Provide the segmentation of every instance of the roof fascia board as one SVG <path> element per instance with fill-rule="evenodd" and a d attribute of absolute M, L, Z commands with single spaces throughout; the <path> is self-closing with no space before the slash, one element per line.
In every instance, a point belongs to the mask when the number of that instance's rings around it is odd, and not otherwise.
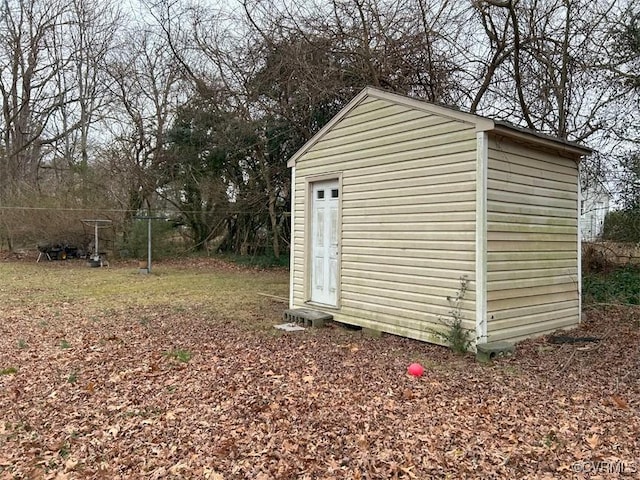
<path fill-rule="evenodd" d="M 577 144 L 530 131 L 525 131 L 514 126 L 510 126 L 481 116 L 430 103 L 371 87 L 366 87 L 357 95 L 321 129 L 296 152 L 287 162 L 287 167 L 294 167 L 298 159 L 312 147 L 331 129 L 367 97 L 383 100 L 454 120 L 459 121 L 475 126 L 476 132 L 487 132 L 496 135 L 500 135 L 527 143 L 553 149 L 579 158 L 591 154 L 592 150 Z"/>
<path fill-rule="evenodd" d="M 368 87 L 369 96 L 399 104 L 418 110 L 474 125 L 477 132 L 489 131 L 494 128 L 494 122 L 490 119 L 469 113 L 463 112 L 452 108 L 430 103 L 404 96 Z"/>
<path fill-rule="evenodd" d="M 527 143 L 538 145 L 569 154 L 575 157 L 583 157 L 591 154 L 593 150 L 574 143 L 551 137 L 533 132 L 525 132 L 513 127 L 502 125 L 496 125 L 492 131 L 493 134 L 500 135 Z"/>
<path fill-rule="evenodd" d="M 323 127 L 302 146 L 287 162 L 287 168 L 295 167 L 297 159 L 301 156 L 314 145 L 330 130 L 364 99 L 368 94 L 368 88 L 365 88 L 357 95 L 344 107 Z"/>

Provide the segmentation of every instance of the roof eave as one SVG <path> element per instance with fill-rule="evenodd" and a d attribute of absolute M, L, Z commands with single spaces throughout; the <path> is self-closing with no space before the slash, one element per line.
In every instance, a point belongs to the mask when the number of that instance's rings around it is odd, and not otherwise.
<path fill-rule="evenodd" d="M 477 115 L 425 102 L 408 97 L 370 87 L 366 87 L 357 95 L 337 114 L 296 152 L 287 162 L 287 168 L 295 167 L 297 160 L 311 148 L 331 129 L 367 97 L 385 100 L 402 105 L 442 116 L 474 125 L 477 132 L 485 132 L 510 138 L 528 144 L 552 149 L 578 159 L 591 154 L 593 150 L 573 142 L 567 141 L 498 121 Z"/>
<path fill-rule="evenodd" d="M 576 143 L 549 136 L 545 134 L 527 130 L 525 131 L 513 126 L 496 123 L 491 132 L 496 135 L 501 135 L 515 140 L 519 140 L 523 142 L 549 148 L 569 155 L 573 157 L 579 158 L 592 154 L 594 150 Z"/>

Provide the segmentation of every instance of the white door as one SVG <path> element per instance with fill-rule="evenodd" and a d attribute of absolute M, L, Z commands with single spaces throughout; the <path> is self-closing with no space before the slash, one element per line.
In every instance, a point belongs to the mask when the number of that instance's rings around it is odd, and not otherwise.
<path fill-rule="evenodd" d="M 311 257 L 311 301 L 332 306 L 337 306 L 337 297 L 339 273 L 338 267 L 339 229 L 339 188 L 337 180 L 312 183 L 312 201 L 311 232 L 312 236 Z"/>

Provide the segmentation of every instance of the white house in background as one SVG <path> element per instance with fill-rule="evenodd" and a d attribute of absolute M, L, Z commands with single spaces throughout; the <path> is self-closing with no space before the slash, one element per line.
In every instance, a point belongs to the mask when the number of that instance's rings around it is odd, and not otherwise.
<path fill-rule="evenodd" d="M 582 191 L 582 196 L 580 224 L 581 236 L 584 241 L 596 241 L 602 232 L 605 216 L 609 212 L 611 195 L 601 183 L 597 183 L 593 186 Z"/>

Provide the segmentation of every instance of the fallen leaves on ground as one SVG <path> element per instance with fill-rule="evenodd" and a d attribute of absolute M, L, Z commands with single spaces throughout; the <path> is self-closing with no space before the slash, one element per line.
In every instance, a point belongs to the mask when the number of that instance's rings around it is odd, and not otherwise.
<path fill-rule="evenodd" d="M 0 306 L 0 368 L 15 368 L 15 372 L 0 376 L 0 478 L 77 479 L 81 478 L 330 479 L 419 478 L 573 478 L 576 462 L 618 462 L 640 471 L 640 328 L 636 317 L 619 308 L 591 312 L 577 334 L 603 337 L 601 343 L 552 345 L 542 339 L 520 343 L 515 356 L 487 365 L 477 364 L 472 356 L 458 357 L 443 348 L 396 337 L 372 338 L 338 327 L 287 334 L 261 329 L 239 328 L 235 318 L 216 317 L 205 308 L 170 310 L 161 305 L 132 306 L 129 302 L 100 316 L 82 302 L 48 305 L 35 303 Z M 279 322 L 282 306 L 264 297 L 260 310 L 241 317 Z M 405 368 L 415 360 L 426 366 L 422 378 L 408 376 Z M 185 350 L 192 356 L 185 362 L 165 352 Z"/>

